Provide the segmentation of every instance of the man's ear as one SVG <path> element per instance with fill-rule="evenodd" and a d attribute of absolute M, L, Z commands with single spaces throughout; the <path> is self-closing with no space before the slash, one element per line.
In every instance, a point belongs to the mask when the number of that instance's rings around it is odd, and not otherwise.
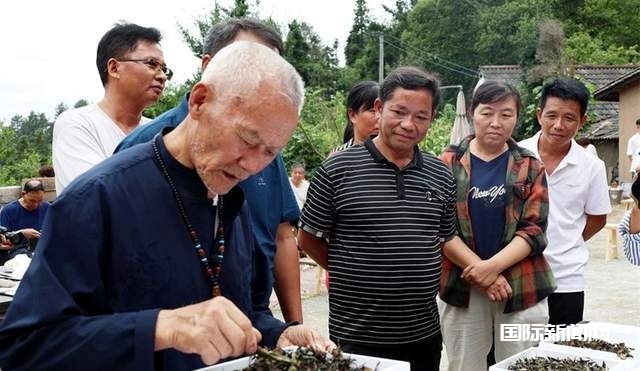
<path fill-rule="evenodd" d="M 107 67 L 106 65 L 107 73 L 108 75 L 115 79 L 119 79 L 120 75 L 118 71 L 118 63 L 116 59 L 112 58 L 110 58 L 107 62 Z"/>
<path fill-rule="evenodd" d="M 536 111 L 536 115 L 537 121 L 539 124 L 540 126 L 542 114 L 542 110 L 541 108 L 537 108 Z"/>
<path fill-rule="evenodd" d="M 203 71 L 207 68 L 206 67 L 213 57 L 208 54 L 204 54 L 202 57 L 201 62 L 201 72 L 205 72 Z"/>
<path fill-rule="evenodd" d="M 580 130 L 588 120 L 588 114 L 586 113 L 581 117 L 580 121 L 581 120 L 580 124 L 578 129 Z"/>
<path fill-rule="evenodd" d="M 214 88 L 211 86 L 201 82 L 198 82 L 192 89 L 190 94 L 188 103 L 189 107 L 189 114 L 196 120 L 202 113 L 205 107 L 205 104 L 210 104 L 213 100 L 215 95 Z"/>
<path fill-rule="evenodd" d="M 373 106 L 375 110 L 377 117 L 380 117 L 383 105 L 381 100 L 379 99 L 381 98 L 376 98 L 376 99 Z"/>

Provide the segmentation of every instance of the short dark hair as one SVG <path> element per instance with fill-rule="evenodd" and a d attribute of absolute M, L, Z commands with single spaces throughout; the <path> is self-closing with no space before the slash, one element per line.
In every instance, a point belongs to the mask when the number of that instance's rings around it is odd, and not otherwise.
<path fill-rule="evenodd" d="M 252 34 L 258 37 L 266 44 L 278 50 L 279 55 L 283 55 L 283 42 L 281 36 L 275 30 L 256 19 L 248 18 L 229 18 L 212 26 L 208 32 L 203 45 L 202 55 L 206 54 L 213 56 L 226 46 L 232 43 L 239 32 L 244 31 Z"/>
<path fill-rule="evenodd" d="M 640 126 L 640 119 L 639 117 L 636 121 L 636 126 Z"/>
<path fill-rule="evenodd" d="M 578 102 L 580 105 L 580 110 L 581 116 L 586 115 L 590 93 L 586 86 L 581 82 L 575 79 L 569 79 L 563 78 L 561 79 L 556 79 L 544 85 L 542 91 L 539 107 L 542 110 L 545 106 L 548 97 L 555 97 L 564 100 L 570 100 Z"/>
<path fill-rule="evenodd" d="M 38 171 L 38 172 L 41 177 L 54 177 L 55 175 L 54 169 L 53 166 L 49 165 L 42 165 Z"/>
<path fill-rule="evenodd" d="M 403 66 L 394 70 L 385 78 L 380 87 L 379 97 L 383 104 L 392 97 L 393 93 L 397 88 L 401 88 L 409 90 L 426 90 L 430 92 L 432 96 L 432 111 L 435 111 L 440 101 L 439 80 L 434 74 L 427 72 L 420 68 L 412 66 Z"/>
<path fill-rule="evenodd" d="M 163 37 L 158 29 L 151 27 L 144 27 L 131 23 L 122 22 L 116 24 L 104 34 L 99 43 L 97 49 L 96 64 L 103 86 L 106 86 L 108 80 L 107 63 L 110 58 L 122 58 L 126 53 L 134 51 L 141 40 L 155 43 L 159 43 Z"/>
<path fill-rule="evenodd" d="M 513 98 L 516 103 L 518 118 L 521 110 L 521 98 L 519 92 L 510 84 L 500 81 L 485 81 L 474 92 L 469 110 L 469 113 L 472 115 L 475 109 L 481 104 L 488 104 L 498 102 L 508 98 Z"/>
<path fill-rule="evenodd" d="M 29 192 L 44 191 L 44 187 L 42 182 L 41 181 L 36 179 L 32 179 L 25 182 L 23 189 L 24 192 L 29 193 Z"/>

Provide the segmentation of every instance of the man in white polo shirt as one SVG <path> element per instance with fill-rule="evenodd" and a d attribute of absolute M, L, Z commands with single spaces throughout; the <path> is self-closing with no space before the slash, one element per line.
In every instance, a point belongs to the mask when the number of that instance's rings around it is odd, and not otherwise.
<path fill-rule="evenodd" d="M 542 131 L 518 144 L 534 152 L 543 163 L 546 171 L 549 195 L 549 212 L 547 233 L 548 245 L 544 253 L 553 271 L 558 288 L 548 299 L 549 309 L 549 323 L 555 325 L 563 324 L 567 325 L 582 322 L 584 305 L 584 274 L 588 258 L 588 251 L 584 243 L 606 225 L 606 215 L 612 210 L 609 199 L 605 166 L 603 161 L 591 155 L 574 140 L 575 135 L 587 120 L 586 110 L 590 93 L 581 82 L 571 79 L 558 79 L 544 86 L 537 116 Z"/>

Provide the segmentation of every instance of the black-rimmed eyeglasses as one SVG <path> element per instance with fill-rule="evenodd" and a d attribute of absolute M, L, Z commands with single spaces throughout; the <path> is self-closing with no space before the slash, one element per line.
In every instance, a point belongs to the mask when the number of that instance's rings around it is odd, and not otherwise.
<path fill-rule="evenodd" d="M 171 80 L 173 75 L 173 71 L 164 64 L 153 58 L 144 58 L 140 59 L 115 59 L 119 62 L 134 62 L 141 63 L 145 65 L 149 68 L 155 71 L 161 71 L 166 75 L 167 80 Z"/>

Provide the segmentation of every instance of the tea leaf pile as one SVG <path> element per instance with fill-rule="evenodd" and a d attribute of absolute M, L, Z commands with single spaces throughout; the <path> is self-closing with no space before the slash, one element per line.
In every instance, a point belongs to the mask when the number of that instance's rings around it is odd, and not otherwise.
<path fill-rule="evenodd" d="M 354 366 L 354 360 L 343 356 L 342 352 L 337 349 L 329 353 L 317 351 L 309 348 L 301 347 L 294 350 L 288 351 L 280 349 L 269 350 L 259 347 L 257 354 L 252 357 L 252 361 L 249 367 L 242 370 L 245 371 L 375 371 L 363 366 L 360 367 Z"/>
<path fill-rule="evenodd" d="M 628 358 L 633 358 L 631 352 L 635 348 L 630 348 L 626 346 L 624 342 L 620 343 L 612 343 L 599 339 L 582 340 L 576 339 L 571 339 L 573 340 L 556 342 L 556 344 L 597 350 L 615 353 L 620 359 L 624 360 Z"/>
<path fill-rule="evenodd" d="M 602 367 L 592 360 L 584 359 L 569 359 L 571 358 L 560 359 L 552 357 L 536 357 L 532 358 L 520 359 L 508 368 L 508 370 L 517 371 L 605 371 L 608 369 L 603 361 Z"/>

